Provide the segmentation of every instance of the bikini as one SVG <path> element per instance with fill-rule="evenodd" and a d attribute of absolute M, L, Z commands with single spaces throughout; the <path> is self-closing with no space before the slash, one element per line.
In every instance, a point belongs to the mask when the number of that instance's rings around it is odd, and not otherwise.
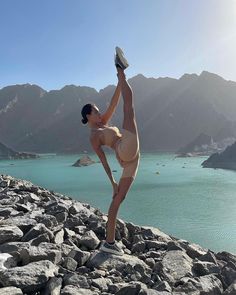
<path fill-rule="evenodd" d="M 139 144 L 139 140 L 138 135 L 124 128 L 122 134 L 117 126 L 110 126 L 102 128 L 90 128 L 93 130 L 101 130 L 104 137 L 104 141 L 103 145 L 109 146 L 110 148 L 114 149 L 117 159 L 121 167 L 124 168 L 121 178 L 127 177 L 131 177 L 135 178 L 136 175 L 140 157 Z"/>

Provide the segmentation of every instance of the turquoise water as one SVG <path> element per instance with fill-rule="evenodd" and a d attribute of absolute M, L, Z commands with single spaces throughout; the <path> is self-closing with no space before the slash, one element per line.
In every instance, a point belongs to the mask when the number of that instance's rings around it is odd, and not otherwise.
<path fill-rule="evenodd" d="M 140 165 L 135 181 L 132 185 L 124 201 L 119 208 L 118 217 L 139 225 L 145 225 L 157 227 L 167 234 L 193 242 L 217 252 L 224 250 L 236 254 L 236 172 L 227 170 L 204 168 L 199 165 L 208 157 L 177 158 L 171 153 L 141 153 Z M 112 198 L 112 187 L 108 177 L 101 163 L 83 167 L 76 167 L 70 166 L 83 155 L 53 155 L 45 154 L 39 159 L 15 160 L 0 160 L 0 172 L 31 181 L 35 184 L 70 196 L 80 201 L 88 203 L 107 214 Z M 113 174 L 118 183 L 122 171 L 113 153 L 106 153 L 111 170 L 118 170 Z M 94 154 L 88 154 L 93 160 L 98 161 L 98 157 Z"/>

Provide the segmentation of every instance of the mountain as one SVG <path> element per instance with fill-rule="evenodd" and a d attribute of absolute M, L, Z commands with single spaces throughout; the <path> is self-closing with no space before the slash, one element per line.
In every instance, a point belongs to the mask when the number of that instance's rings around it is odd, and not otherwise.
<path fill-rule="evenodd" d="M 178 79 L 166 77 L 148 78 L 141 74 L 137 75 L 127 80 L 133 88 L 135 110 L 140 138 L 140 150 L 145 151 L 178 151 L 181 147 L 185 146 L 195 139 L 202 133 L 206 134 L 216 142 L 220 142 L 229 138 L 236 138 L 236 122 L 235 118 L 236 108 L 236 82 L 226 80 L 216 74 L 203 71 L 200 75 L 194 74 L 185 74 Z M 47 91 L 36 85 L 24 84 L 4 87 L 0 91 L 0 141 L 19 151 L 65 153 L 79 153 L 85 150 L 92 151 L 89 141 L 89 128 L 81 123 L 81 110 L 84 104 L 91 102 L 95 103 L 103 113 L 107 108 L 115 89 L 115 85 L 109 85 L 99 91 L 91 87 L 83 86 L 67 85 L 59 90 Z M 109 123 L 122 129 L 123 113 L 123 100 L 121 95 L 117 109 Z"/>
<path fill-rule="evenodd" d="M 26 153 L 22 152 L 19 152 L 15 151 L 9 147 L 8 147 L 2 143 L 0 143 L 0 159 L 21 159 L 34 158 L 38 158 L 39 156 L 35 154 Z"/>
<path fill-rule="evenodd" d="M 224 150 L 227 146 L 231 144 L 235 141 L 235 137 L 228 137 L 223 139 L 223 140 L 216 142 L 213 140 L 212 136 L 209 136 L 203 133 L 200 133 L 195 139 L 185 146 L 180 148 L 177 152 L 177 153 L 182 155 L 180 156 L 188 155 L 188 157 L 191 153 L 193 156 L 200 155 L 210 155 L 216 152 L 220 152 Z"/>

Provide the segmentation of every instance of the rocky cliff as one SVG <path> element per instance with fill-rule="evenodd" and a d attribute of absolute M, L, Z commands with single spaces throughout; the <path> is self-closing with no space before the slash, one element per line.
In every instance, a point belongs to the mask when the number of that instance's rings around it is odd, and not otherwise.
<path fill-rule="evenodd" d="M 218 152 L 213 154 L 206 160 L 201 164 L 204 168 L 220 168 L 232 170 L 236 170 L 236 142 L 234 142 L 234 143 L 227 147 L 223 152 L 219 153 Z"/>

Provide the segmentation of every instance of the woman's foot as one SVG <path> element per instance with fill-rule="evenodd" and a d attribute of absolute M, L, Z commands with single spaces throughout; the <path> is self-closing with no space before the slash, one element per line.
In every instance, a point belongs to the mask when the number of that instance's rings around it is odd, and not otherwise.
<path fill-rule="evenodd" d="M 99 249 L 100 250 L 104 252 L 105 252 L 121 256 L 124 254 L 124 251 L 117 246 L 116 244 L 117 243 L 111 244 L 106 241 L 104 241 Z"/>
<path fill-rule="evenodd" d="M 129 64 L 126 58 L 125 57 L 123 52 L 121 48 L 117 46 L 116 47 L 115 62 L 115 66 L 118 68 L 119 67 L 124 70 L 125 69 L 129 66 Z"/>

